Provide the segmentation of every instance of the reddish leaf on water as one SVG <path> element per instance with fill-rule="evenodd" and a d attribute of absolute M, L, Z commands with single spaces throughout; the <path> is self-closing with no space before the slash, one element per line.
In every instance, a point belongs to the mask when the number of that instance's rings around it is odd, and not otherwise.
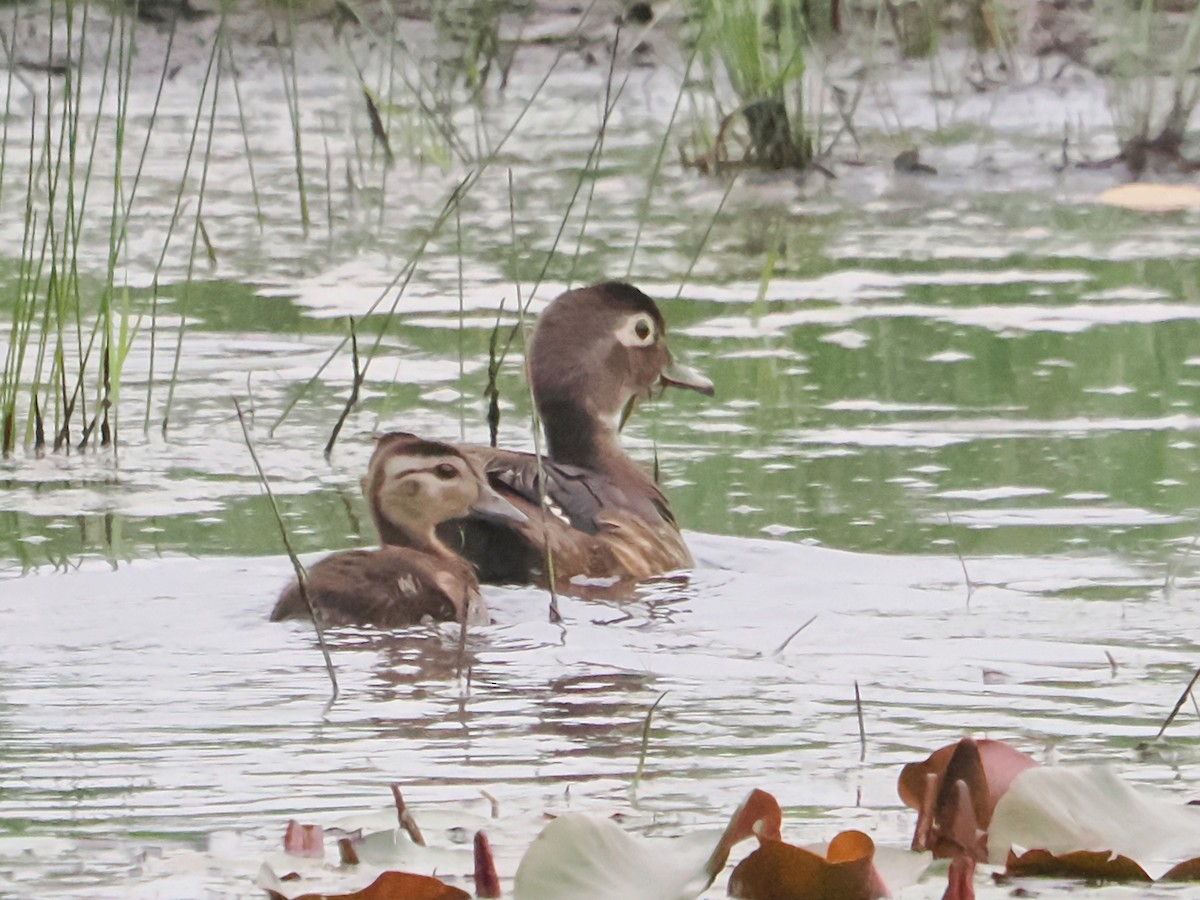
<path fill-rule="evenodd" d="M 976 859 L 966 855 L 954 858 L 949 867 L 947 888 L 943 895 L 942 900 L 975 900 L 974 883 L 974 876 L 976 865 Z"/>
<path fill-rule="evenodd" d="M 471 900 L 471 895 L 464 891 L 447 885 L 438 879 L 428 876 L 398 872 L 384 872 L 368 886 L 359 891 L 342 894 L 305 894 L 293 900 Z M 267 891 L 272 897 L 281 900 L 282 896 L 273 891 Z"/>
<path fill-rule="evenodd" d="M 477 831 L 474 838 L 474 882 L 476 896 L 480 898 L 499 898 L 501 894 L 499 879 L 495 866 L 494 859 L 487 836 L 483 831 Z"/>
<path fill-rule="evenodd" d="M 1028 850 L 1019 856 L 1010 849 L 1006 866 L 1007 874 L 1019 876 L 1039 876 L 1099 879 L 1114 881 L 1133 881 L 1148 882 L 1152 880 L 1139 864 L 1125 856 L 1106 851 L 1073 851 L 1061 854 L 1055 854 L 1043 849 Z"/>
<path fill-rule="evenodd" d="M 304 825 L 293 819 L 289 821 L 284 839 L 284 849 L 287 854 L 295 856 L 320 859 L 324 857 L 324 841 L 322 828 L 317 825 Z"/>
<path fill-rule="evenodd" d="M 399 823 L 415 844 L 426 847 L 426 842 L 420 829 L 408 808 L 398 784 L 392 783 L 391 788 L 398 817 Z"/>
<path fill-rule="evenodd" d="M 338 840 L 338 845 L 341 863 L 344 866 L 355 866 L 360 864 L 360 860 L 351 839 L 343 837 Z"/>
<path fill-rule="evenodd" d="M 825 857 L 804 849 L 771 839 L 762 840 L 759 848 L 736 866 L 729 880 L 729 895 L 742 900 L 876 900 L 889 894 L 873 866 L 874 844 L 870 837 L 856 830 L 840 833 L 831 843 Z"/>
<path fill-rule="evenodd" d="M 705 870 L 712 880 L 723 869 L 733 846 L 749 837 L 756 836 L 760 838 L 777 840 L 781 838 L 782 811 L 776 799 L 769 793 L 760 789 L 753 789 L 735 812 L 706 865 Z"/>
<path fill-rule="evenodd" d="M 980 860 L 986 858 L 986 841 L 981 839 L 990 822 L 996 803 L 1019 773 L 1038 764 L 1031 757 L 1000 741 L 965 738 L 955 744 L 937 750 L 925 761 L 904 766 L 898 782 L 898 791 L 903 802 L 919 812 L 912 845 L 913 850 L 930 850 L 938 857 L 956 857 L 965 852 Z"/>
<path fill-rule="evenodd" d="M 978 786 L 973 792 L 966 779 L 959 778 L 952 781 L 948 776 L 944 781 L 935 806 L 935 841 L 929 848 L 936 858 L 956 858 L 967 855 L 978 862 L 987 859 L 986 833 L 979 825 L 977 798 L 979 794 Z"/>

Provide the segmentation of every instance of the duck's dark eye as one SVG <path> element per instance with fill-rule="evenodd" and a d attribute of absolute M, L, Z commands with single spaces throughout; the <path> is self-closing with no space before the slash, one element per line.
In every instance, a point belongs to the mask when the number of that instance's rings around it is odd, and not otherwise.
<path fill-rule="evenodd" d="M 647 321 L 643 319 L 638 321 L 635 326 L 635 334 L 639 339 L 644 341 L 650 337 L 651 329 Z"/>
<path fill-rule="evenodd" d="M 438 465 L 434 468 L 434 472 L 437 477 L 442 480 L 450 480 L 458 476 L 458 470 L 451 464 L 447 463 L 443 463 Z"/>

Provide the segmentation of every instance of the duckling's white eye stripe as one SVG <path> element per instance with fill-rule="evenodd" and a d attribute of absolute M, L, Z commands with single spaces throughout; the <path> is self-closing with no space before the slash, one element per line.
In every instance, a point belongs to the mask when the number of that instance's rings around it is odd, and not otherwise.
<path fill-rule="evenodd" d="M 454 466 L 461 474 L 462 470 L 458 461 L 451 457 L 423 456 L 407 456 L 403 455 L 389 458 L 384 464 L 384 474 L 390 478 L 396 478 L 420 472 L 432 472 L 440 465 L 448 463 Z"/>
<path fill-rule="evenodd" d="M 617 339 L 624 345 L 630 347 L 644 347 L 652 345 L 657 337 L 654 321 L 650 316 L 644 313 L 635 313 L 627 318 L 615 332 Z"/>

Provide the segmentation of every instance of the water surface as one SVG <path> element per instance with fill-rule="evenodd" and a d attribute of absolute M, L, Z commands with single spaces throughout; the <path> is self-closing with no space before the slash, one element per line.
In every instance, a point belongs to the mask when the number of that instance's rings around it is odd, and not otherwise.
<path fill-rule="evenodd" d="M 633 68 L 607 129 L 600 172 L 583 180 L 589 218 L 577 207 L 553 244 L 597 134 L 598 116 L 580 115 L 606 74 L 570 53 L 450 222 L 432 237 L 391 317 L 394 288 L 468 164 L 436 165 L 412 151 L 384 170 L 355 90 L 330 93 L 330 62 L 300 70 L 313 224 L 302 227 L 278 62 L 270 53 L 240 48 L 242 101 L 259 114 L 250 137 L 263 217 L 248 202 L 244 139 L 232 101 L 220 105 L 203 208 L 217 263 L 192 258 L 185 234 L 162 253 L 183 162 L 175 152 L 151 156 L 122 270 L 128 322 L 146 316 L 124 364 L 117 452 L 21 453 L 0 463 L 0 893 L 16 896 L 258 896 L 252 878 L 291 817 L 326 823 L 387 806 L 393 780 L 446 844 L 450 826 L 487 816 L 480 789 L 497 797 L 502 817 L 486 825 L 507 876 L 550 810 L 625 811 L 632 829 L 669 835 L 723 822 L 750 787 L 774 791 L 786 809 L 785 835 L 806 842 L 858 826 L 883 843 L 906 845 L 914 818 L 896 798 L 898 767 L 965 733 L 1006 739 L 1044 759 L 1113 763 L 1129 778 L 1195 797 L 1197 720 L 1185 706 L 1169 754 L 1139 756 L 1200 660 L 1194 562 L 1200 333 L 1196 216 L 1142 217 L 1089 202 L 1108 175 L 1055 172 L 1039 154 L 1056 145 L 1057 120 L 995 114 L 986 162 L 980 132 L 943 150 L 936 179 L 891 174 L 886 126 L 837 183 L 743 177 L 732 189 L 670 163 L 646 186 L 679 85 L 675 64 Z M 488 591 L 497 624 L 472 633 L 461 658 L 456 629 L 340 630 L 332 638 L 343 698 L 326 711 L 327 681 L 309 628 L 264 620 L 290 569 L 232 409 L 239 397 L 297 547 L 310 554 L 374 541 L 357 485 L 375 432 L 396 426 L 441 438 L 487 441 L 483 394 L 493 324 L 516 325 L 518 296 L 535 312 L 566 285 L 626 276 L 662 301 L 674 349 L 717 382 L 715 401 L 675 391 L 640 409 L 624 435 L 631 454 L 658 469 L 698 560 L 689 583 L 658 585 L 627 605 L 563 599 L 564 626 L 547 624 L 547 597 L 529 588 Z M 462 119 L 497 144 L 555 58 L 551 49 L 528 48 L 505 93 Z M 204 61 L 197 55 L 170 81 L 153 138 L 164 147 L 190 133 Z M 501 367 L 502 444 L 532 446 L 518 339 Z M 353 315 L 367 369 L 361 398 L 328 462 L 321 452 L 352 384 L 347 317 Z M 83 243 L 77 264 L 99 292 L 107 245 Z M 662 693 L 641 784 L 632 790 L 646 712 Z M 154 81 L 135 87 L 130 134 L 145 133 Z M 1127 896 L 1125 889 L 1033 886 L 1048 895 Z M 2 208 L 15 209 L 24 174 L 10 163 Z M 894 88 L 921 95 L 929 76 L 906 69 Z M 861 761 L 854 684 L 862 693 L 868 751 Z M 21 247 L 21 217 L 4 215 L 5 246 Z M 159 44 L 148 34 L 137 65 L 153 73 Z M 29 128 L 13 129 L 7 154 L 21 161 Z M 16 283 L 18 257 L 2 255 L 0 282 Z M 647 220 L 635 252 L 636 212 L 646 201 Z"/>

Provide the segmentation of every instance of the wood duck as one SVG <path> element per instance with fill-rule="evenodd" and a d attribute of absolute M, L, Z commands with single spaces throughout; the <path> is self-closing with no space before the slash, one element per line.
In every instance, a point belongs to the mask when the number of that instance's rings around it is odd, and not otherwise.
<path fill-rule="evenodd" d="M 526 515 L 524 521 L 488 522 L 474 515 L 441 525 L 437 533 L 449 546 L 475 565 L 482 582 L 547 584 L 547 556 L 552 557 L 556 587 L 566 588 L 583 580 L 634 582 L 692 566 L 692 560 L 664 494 L 652 478 L 620 449 L 617 423 L 626 405 L 662 386 L 685 387 L 711 396 L 713 383 L 698 372 L 675 362 L 666 344 L 664 318 L 652 299 L 629 284 L 611 282 L 566 292 L 550 303 L 537 320 L 528 351 L 528 374 L 548 445 L 541 462 L 532 454 L 477 447 L 460 448 L 485 471 L 493 488 Z"/>
<path fill-rule="evenodd" d="M 521 524 L 525 515 L 491 488 L 479 463 L 452 446 L 399 432 L 383 436 L 377 445 L 362 485 L 383 545 L 381 549 L 344 551 L 326 557 L 309 569 L 305 587 L 313 605 L 330 625 L 363 624 L 392 628 L 416 624 L 426 616 L 436 620 L 486 624 L 489 620 L 474 568 L 445 545 L 434 532 L 439 523 L 466 516 Z M 295 581 L 283 591 L 270 616 L 273 621 L 310 615 Z"/>

